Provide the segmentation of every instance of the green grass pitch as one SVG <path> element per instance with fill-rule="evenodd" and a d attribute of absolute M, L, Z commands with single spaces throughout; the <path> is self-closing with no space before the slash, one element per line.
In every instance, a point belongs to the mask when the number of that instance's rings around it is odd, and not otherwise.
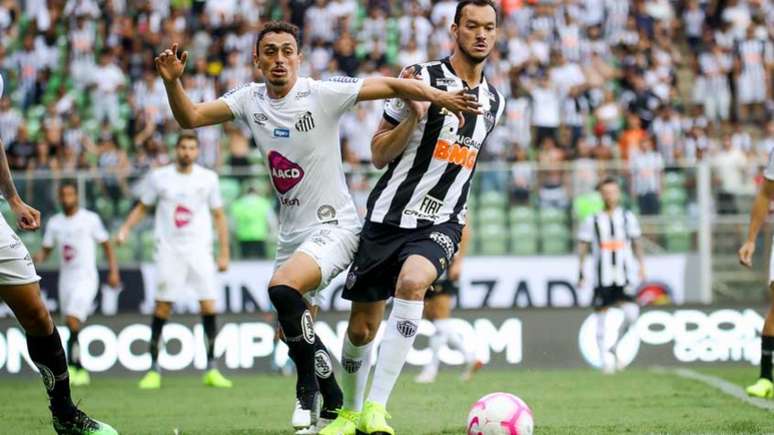
<path fill-rule="evenodd" d="M 479 397 L 494 391 L 507 391 L 521 396 L 534 410 L 537 434 L 707 433 L 774 433 L 774 415 L 770 412 L 753 407 L 699 382 L 639 369 L 608 376 L 589 370 L 533 371 L 515 369 L 508 371 L 483 370 L 471 383 L 460 383 L 457 372 L 444 371 L 434 385 L 416 385 L 411 382 L 412 373 L 406 373 L 400 380 L 389 407 L 393 417 L 392 423 L 399 434 L 463 434 L 468 407 Z M 74 389 L 74 396 L 92 416 L 110 423 L 125 435 L 178 434 L 268 435 L 293 433 L 288 426 L 293 403 L 293 379 L 276 376 L 242 374 L 233 376 L 236 386 L 230 390 L 214 390 L 201 386 L 199 376 L 166 375 L 163 390 L 154 392 L 138 391 L 134 377 L 106 377 L 93 374 L 91 387 Z M 0 379 L 0 434 L 52 434 L 40 380 L 30 377 Z M 700 371 L 741 384 L 754 380 L 758 370 L 751 367 L 714 367 Z"/>

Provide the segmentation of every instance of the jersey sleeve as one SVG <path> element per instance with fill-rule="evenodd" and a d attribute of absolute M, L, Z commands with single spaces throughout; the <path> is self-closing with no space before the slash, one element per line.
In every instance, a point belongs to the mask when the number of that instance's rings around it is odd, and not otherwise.
<path fill-rule="evenodd" d="M 358 96 L 363 84 L 363 80 L 359 78 L 347 77 L 333 77 L 318 83 L 318 91 L 320 94 L 320 100 L 323 104 L 323 110 L 331 114 L 335 118 L 339 118 L 342 114 L 350 109 L 357 101 Z"/>
<path fill-rule="evenodd" d="M 98 243 L 103 243 L 109 240 L 109 235 L 101 219 L 97 214 L 93 214 L 92 232 L 92 236 L 94 240 Z"/>
<path fill-rule="evenodd" d="M 403 99 L 399 98 L 393 98 L 385 101 L 384 106 L 383 118 L 389 122 L 396 125 L 398 124 L 408 116 L 410 109 Z M 423 74 L 424 70 L 417 65 L 405 67 L 404 70 L 412 68 L 415 70 L 417 76 L 426 82 L 425 75 Z M 401 75 L 404 74 L 402 70 Z"/>
<path fill-rule="evenodd" d="M 42 247 L 47 248 L 53 248 L 55 243 L 53 219 L 50 219 L 47 223 L 45 227 L 44 235 L 42 241 Z"/>
<path fill-rule="evenodd" d="M 251 90 L 250 83 L 246 83 L 230 90 L 218 99 L 226 103 L 235 119 L 244 119 L 246 112 L 245 108 L 248 103 Z"/>
<path fill-rule="evenodd" d="M 140 200 L 143 204 L 147 206 L 151 206 L 155 205 L 158 199 L 158 191 L 157 176 L 157 172 L 153 171 L 148 174 L 141 193 Z"/>
<path fill-rule="evenodd" d="M 627 232 L 628 232 L 627 236 L 631 239 L 639 239 L 642 235 L 641 227 L 637 218 L 631 211 L 627 211 L 625 217 L 627 224 Z"/>
<path fill-rule="evenodd" d="M 213 173 L 212 176 L 211 188 L 208 197 L 208 205 L 211 210 L 217 209 L 223 207 L 223 202 L 221 194 L 220 189 L 219 181 L 217 175 Z"/>
<path fill-rule="evenodd" d="M 577 238 L 579 242 L 593 243 L 593 216 L 586 219 L 580 226 L 578 230 Z"/>

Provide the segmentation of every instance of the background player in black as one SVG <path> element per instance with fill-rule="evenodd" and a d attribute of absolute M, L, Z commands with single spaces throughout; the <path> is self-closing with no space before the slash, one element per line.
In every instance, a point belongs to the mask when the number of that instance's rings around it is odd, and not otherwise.
<path fill-rule="evenodd" d="M 468 190 L 478 152 L 503 110 L 502 95 L 486 82 L 483 72 L 486 60 L 495 44 L 497 28 L 497 10 L 492 0 L 464 0 L 458 3 L 451 32 L 455 42 L 454 54 L 449 58 L 419 65 L 413 69 L 430 85 L 445 90 L 460 89 L 477 96 L 482 112 L 478 114 L 466 114 L 463 126 L 434 103 L 428 107 L 393 100 L 386 108 L 384 118 L 372 140 L 373 163 L 378 167 L 389 166 L 368 199 L 368 214 L 354 262 L 347 279 L 343 297 L 353 301 L 349 325 L 342 352 L 344 410 L 335 421 L 320 434 L 353 434 L 355 429 L 368 434 L 395 434 L 387 422 L 386 404 L 411 348 L 422 316 L 424 295 L 430 286 L 444 273 L 456 250 L 461 236 Z M 393 296 L 393 304 L 384 334 L 368 401 L 363 405 L 363 397 L 369 370 L 371 345 L 384 315 L 386 300 Z M 391 106 L 409 104 L 410 111 L 387 110 Z"/>

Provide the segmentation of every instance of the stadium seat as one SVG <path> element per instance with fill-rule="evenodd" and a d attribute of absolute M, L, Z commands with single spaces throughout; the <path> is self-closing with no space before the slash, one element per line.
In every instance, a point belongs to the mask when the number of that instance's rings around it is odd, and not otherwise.
<path fill-rule="evenodd" d="M 560 224 L 566 224 L 567 220 L 567 215 L 564 210 L 557 208 L 541 208 L 539 212 L 539 218 L 541 225 Z"/>
<path fill-rule="evenodd" d="M 488 223 L 481 225 L 479 231 L 480 249 L 480 253 L 484 255 L 503 255 L 507 253 L 508 249 L 508 240 L 505 236 L 506 232 L 506 226 L 489 222 Z"/>
<path fill-rule="evenodd" d="M 132 235 L 121 245 L 115 247 L 115 251 L 117 260 L 120 264 L 133 264 L 137 262 L 137 249 L 138 245 L 136 236 Z"/>
<path fill-rule="evenodd" d="M 155 252 L 155 238 L 152 230 L 147 230 L 142 233 L 141 238 L 141 261 L 145 262 L 149 262 L 154 260 Z"/>
<path fill-rule="evenodd" d="M 239 197 L 241 190 L 240 183 L 236 179 L 224 177 L 220 179 L 220 188 L 221 194 L 223 198 L 224 204 L 227 206 Z"/>
<path fill-rule="evenodd" d="M 494 207 L 500 207 L 504 209 L 507 203 L 507 198 L 503 192 L 493 191 L 484 191 L 479 196 L 479 204 L 482 208 L 487 206 Z"/>
<path fill-rule="evenodd" d="M 670 252 L 689 252 L 692 248 L 692 234 L 690 228 L 685 223 L 680 220 L 676 220 L 668 225 L 665 238 L 666 244 L 666 249 Z"/>
<path fill-rule="evenodd" d="M 687 200 L 687 193 L 684 188 L 676 187 L 672 187 L 664 190 L 661 195 L 660 199 L 663 206 L 675 204 L 680 205 L 684 205 Z"/>
<path fill-rule="evenodd" d="M 477 214 L 478 221 L 484 224 L 493 223 L 491 224 L 506 225 L 506 213 L 503 208 L 497 207 L 487 206 L 480 209 Z"/>
<path fill-rule="evenodd" d="M 526 221 L 519 223 L 513 223 L 512 220 L 510 235 L 511 248 L 510 253 L 514 255 L 535 255 L 538 250 L 538 233 L 537 228 L 532 222 Z"/>
<path fill-rule="evenodd" d="M 684 188 L 686 180 L 686 178 L 683 172 L 669 171 L 664 176 L 664 184 L 666 188 Z"/>
<path fill-rule="evenodd" d="M 545 224 L 541 227 L 541 241 L 542 253 L 552 255 L 565 254 L 569 252 L 570 238 L 571 240 L 570 233 L 566 225 L 559 223 L 551 223 Z"/>
<path fill-rule="evenodd" d="M 509 214 L 509 220 L 511 225 L 517 225 L 525 223 L 531 224 L 535 224 L 535 216 L 536 214 L 534 209 L 530 207 L 520 206 L 515 206 L 510 209 Z"/>
<path fill-rule="evenodd" d="M 42 241 L 42 235 L 40 231 L 32 232 L 18 232 L 20 238 L 32 256 L 39 251 L 41 247 Z"/>

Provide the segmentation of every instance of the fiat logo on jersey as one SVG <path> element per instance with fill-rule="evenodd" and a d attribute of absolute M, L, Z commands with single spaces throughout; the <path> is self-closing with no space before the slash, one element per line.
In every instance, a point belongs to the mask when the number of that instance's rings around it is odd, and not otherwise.
<path fill-rule="evenodd" d="M 174 222 L 177 229 L 181 228 L 188 225 L 192 221 L 193 213 L 189 209 L 182 205 L 177 205 L 175 209 L 174 216 Z"/>
<path fill-rule="evenodd" d="M 273 183 L 276 189 L 280 194 L 284 194 L 290 190 L 301 181 L 304 175 L 303 169 L 297 164 L 291 161 L 276 151 L 271 151 L 268 156 L 268 161 L 271 173 Z"/>
<path fill-rule="evenodd" d="M 76 251 L 74 247 L 70 245 L 64 245 L 62 249 L 62 258 L 66 261 L 64 262 L 69 262 L 73 260 L 74 259 L 76 255 Z"/>

